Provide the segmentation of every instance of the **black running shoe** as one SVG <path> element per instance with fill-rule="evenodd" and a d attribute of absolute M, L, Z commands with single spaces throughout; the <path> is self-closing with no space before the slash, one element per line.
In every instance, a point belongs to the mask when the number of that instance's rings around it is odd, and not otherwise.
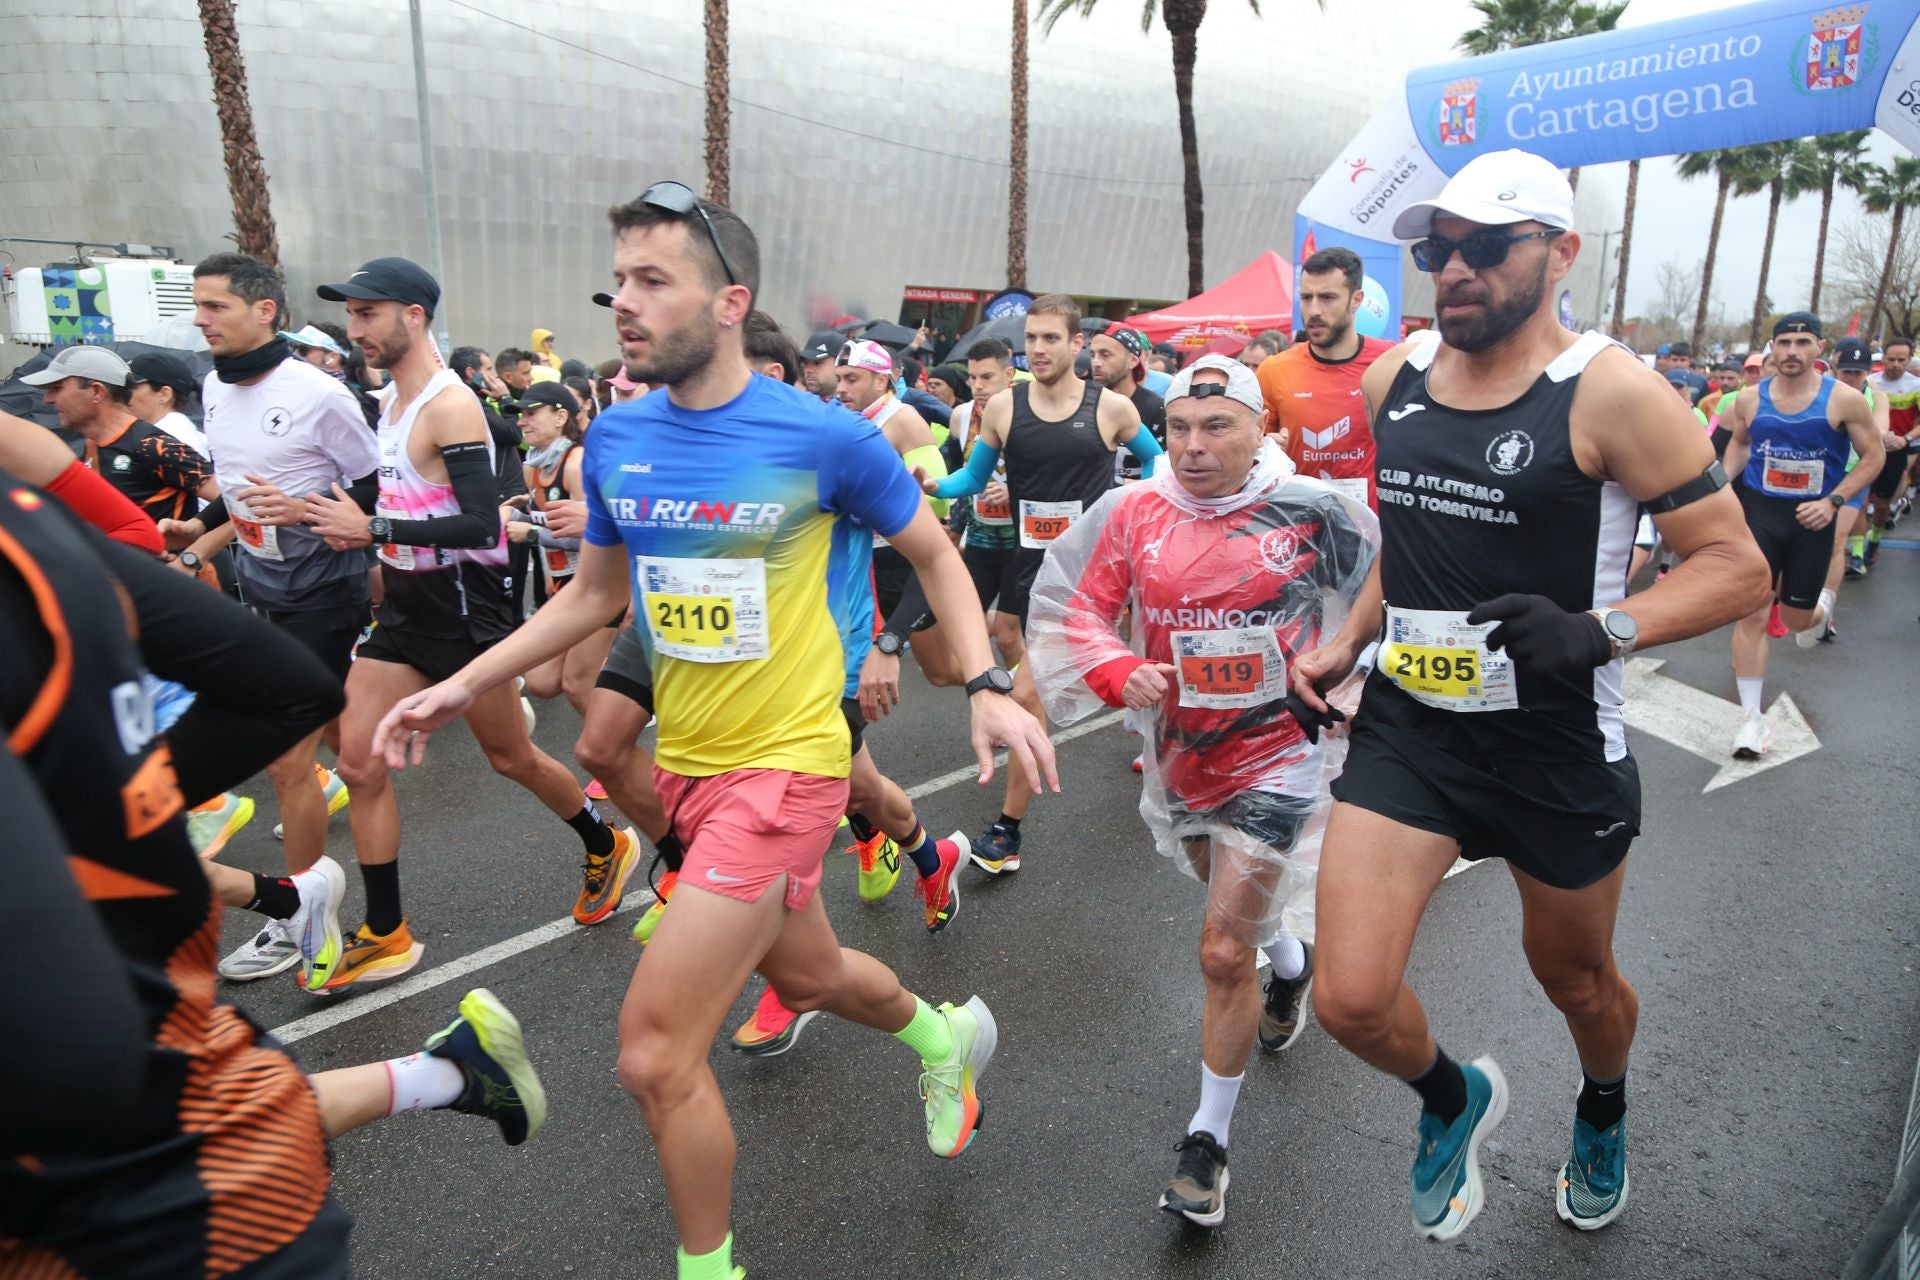
<path fill-rule="evenodd" d="M 1307 1000 L 1314 974 L 1314 955 L 1312 944 L 1304 944 L 1305 963 L 1301 974 L 1294 979 L 1282 979 L 1271 973 L 1268 978 L 1258 1032 L 1261 1047 L 1268 1052 L 1278 1052 L 1289 1048 L 1298 1038 L 1305 1025 Z"/>
<path fill-rule="evenodd" d="M 1224 1218 L 1226 1210 L 1226 1193 L 1229 1181 L 1226 1150 L 1208 1132 L 1196 1132 L 1185 1137 L 1173 1147 L 1180 1155 L 1175 1175 L 1159 1199 L 1159 1207 L 1201 1226 L 1216 1227 Z"/>

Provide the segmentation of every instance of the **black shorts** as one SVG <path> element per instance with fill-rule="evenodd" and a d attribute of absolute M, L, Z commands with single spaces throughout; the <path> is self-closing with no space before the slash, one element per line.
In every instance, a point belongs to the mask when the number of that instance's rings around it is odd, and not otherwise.
<path fill-rule="evenodd" d="M 653 713 L 653 694 L 650 668 L 643 643 L 633 627 L 626 627 L 616 637 L 596 681 L 596 688 L 605 689 L 621 694 L 641 707 L 650 717 Z"/>
<path fill-rule="evenodd" d="M 1571 890 L 1587 887 L 1609 875 L 1624 859 L 1640 828 L 1641 796 L 1637 766 L 1630 755 L 1617 762 L 1547 762 L 1521 754 L 1494 758 L 1438 748 L 1407 729 L 1369 725 L 1363 709 L 1352 730 L 1345 769 L 1331 787 L 1334 798 L 1409 826 L 1454 838 L 1466 860 L 1501 858 L 1533 878 L 1554 887 Z"/>
<path fill-rule="evenodd" d="M 1224 826 L 1243 833 L 1279 852 L 1292 851 L 1302 829 L 1313 813 L 1314 801 L 1292 796 L 1256 791 L 1235 794 L 1223 804 L 1211 809 L 1191 809 L 1176 798 L 1170 798 L 1169 817 L 1173 835 L 1184 841 L 1207 839 L 1206 825 Z"/>
<path fill-rule="evenodd" d="M 1029 608 L 1031 589 L 1045 558 L 1045 550 L 1016 547 L 1003 549 L 967 548 L 962 555 L 973 577 L 984 610 L 989 602 L 997 599 L 996 611 L 1016 617 L 1024 630 Z"/>
<path fill-rule="evenodd" d="M 866 723 L 863 711 L 857 698 L 842 697 L 840 707 L 849 729 L 851 741 L 850 754 L 857 755 L 862 748 Z"/>
<path fill-rule="evenodd" d="M 994 608 L 996 599 L 1011 598 L 1017 588 L 1015 580 L 1015 556 L 1019 549 L 1015 546 L 999 547 L 965 546 L 962 550 L 962 557 L 974 584 L 978 600 L 983 611 Z"/>
<path fill-rule="evenodd" d="M 1897 497 L 1903 484 L 1914 451 L 1909 448 L 1887 452 L 1885 461 L 1870 487 L 1871 495 L 1884 500 L 1890 500 Z"/>
<path fill-rule="evenodd" d="M 1768 563 L 1779 603 L 1790 608 L 1811 609 L 1817 604 L 1830 565 L 1836 533 L 1832 525 L 1816 531 L 1801 525 L 1795 515 L 1799 500 L 1768 497 L 1742 486 L 1739 494 L 1746 521 Z"/>
<path fill-rule="evenodd" d="M 330 1194 L 316 1216 L 299 1235 L 271 1255 L 232 1273 L 234 1280 L 346 1280 L 349 1275 L 349 1241 L 352 1219 Z"/>
<path fill-rule="evenodd" d="M 354 647 L 366 622 L 368 609 L 361 605 L 339 605 L 315 610 L 278 611 L 256 606 L 252 612 L 276 626 L 319 658 L 329 671 L 343 684 L 350 669 Z"/>
<path fill-rule="evenodd" d="M 426 636 L 379 624 L 359 647 L 358 657 L 408 666 L 436 683 L 450 678 L 492 646 L 463 637 L 454 638 Z"/>

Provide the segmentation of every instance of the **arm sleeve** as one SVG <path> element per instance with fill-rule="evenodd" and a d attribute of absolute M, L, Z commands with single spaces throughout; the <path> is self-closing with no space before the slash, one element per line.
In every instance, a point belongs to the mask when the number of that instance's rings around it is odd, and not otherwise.
<path fill-rule="evenodd" d="M 909 637 L 923 619 L 932 616 L 924 589 L 919 581 L 918 573 L 910 574 L 894 611 L 887 617 L 881 630 L 898 636 L 904 639 Z"/>
<path fill-rule="evenodd" d="M 305 736 L 339 714 L 344 705 L 344 692 L 317 657 L 280 629 L 158 561 L 94 534 L 94 544 L 127 594 L 137 619 L 141 655 L 154 675 L 180 683 L 196 693 L 194 705 L 166 732 L 182 791 L 189 804 L 198 804 L 257 773 Z"/>
<path fill-rule="evenodd" d="M 941 498 L 952 498 L 977 494 L 985 489 L 1000 461 L 1001 451 L 982 440 L 976 441 L 968 457 L 966 466 L 959 472 L 941 481 L 934 495 Z"/>
<path fill-rule="evenodd" d="M 11 975 L 38 974 L 32 981 L 10 981 L 0 988 L 0 1022 L 17 1030 L 0 1065 L 0 1156 L 84 1154 L 123 1139 L 140 1097 L 147 1064 L 143 1019 L 129 974 L 97 911 L 88 903 L 70 871 L 64 841 L 29 770 L 0 743 L 0 802 L 7 814 L 6 893 L 0 895 L 0 962 Z M 58 966 L 45 966 L 50 955 L 61 957 Z"/>
<path fill-rule="evenodd" d="M 1143 423 L 1141 429 L 1136 431 L 1133 436 L 1126 444 L 1128 451 L 1141 461 L 1143 478 L 1150 478 L 1154 475 L 1156 467 L 1156 459 L 1164 455 L 1164 450 L 1154 436 L 1151 430 Z"/>
<path fill-rule="evenodd" d="M 944 479 L 948 472 L 946 457 L 937 446 L 921 446 L 902 455 L 902 461 L 909 470 L 917 466 L 926 470 L 928 474 L 936 479 Z M 928 498 L 929 502 L 936 516 L 944 520 L 950 508 L 950 501 L 938 498 Z"/>
<path fill-rule="evenodd" d="M 47 491 L 60 499 L 82 520 L 115 541 L 158 556 L 165 548 L 155 523 L 130 501 L 95 473 L 76 460 L 46 486 Z"/>
<path fill-rule="evenodd" d="M 375 471 L 361 477 L 346 487 L 349 496 L 364 513 L 371 514 L 376 510 L 378 494 L 378 473 Z"/>
<path fill-rule="evenodd" d="M 574 551 L 579 549 L 582 543 L 582 538 L 560 537 L 543 525 L 538 526 L 535 540 L 542 547 Z"/>
<path fill-rule="evenodd" d="M 496 478 L 486 443 L 475 441 L 443 446 L 441 451 L 460 510 L 458 514 L 417 520 L 392 520 L 392 541 L 404 545 L 447 548 L 484 548 L 493 546 L 501 536 Z"/>
<path fill-rule="evenodd" d="M 224 494 L 210 502 L 205 504 L 195 518 L 200 519 L 204 527 L 209 532 L 228 523 L 229 517 Z"/>

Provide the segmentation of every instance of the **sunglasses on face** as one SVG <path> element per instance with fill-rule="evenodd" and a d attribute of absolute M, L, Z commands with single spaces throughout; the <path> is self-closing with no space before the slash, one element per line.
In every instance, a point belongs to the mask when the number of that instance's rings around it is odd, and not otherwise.
<path fill-rule="evenodd" d="M 1435 274 L 1443 271 L 1457 251 L 1469 269 L 1480 270 L 1498 266 L 1506 260 L 1512 245 L 1529 240 L 1553 238 L 1563 233 L 1562 229 L 1550 228 L 1545 230 L 1519 234 L 1489 231 L 1478 232 L 1459 240 L 1430 236 L 1411 245 L 1410 250 L 1415 265 L 1420 271 Z"/>
<path fill-rule="evenodd" d="M 641 194 L 641 203 L 683 218 L 690 214 L 697 214 L 718 257 L 730 285 L 737 285 L 739 281 L 719 240 L 715 226 L 694 192 L 684 184 L 676 181 L 664 181 L 652 185 Z"/>

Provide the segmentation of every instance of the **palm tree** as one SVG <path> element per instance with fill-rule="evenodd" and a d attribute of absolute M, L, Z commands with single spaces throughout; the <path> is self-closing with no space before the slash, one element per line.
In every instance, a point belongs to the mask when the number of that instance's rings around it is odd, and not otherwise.
<path fill-rule="evenodd" d="M 1600 0 L 1596 3 L 1583 0 L 1473 0 L 1473 8 L 1482 16 L 1479 25 L 1463 34 L 1456 43 L 1456 48 L 1470 55 L 1481 55 L 1519 47 L 1543 44 L 1614 29 L 1628 5 L 1628 0 Z M 1581 168 L 1576 166 L 1568 171 L 1569 184 L 1577 191 Z"/>
<path fill-rule="evenodd" d="M 1769 208 L 1755 301 L 1748 341 L 1749 350 L 1758 350 L 1767 306 L 1767 286 L 1779 212 L 1796 162 L 1796 152 L 1803 143 L 1790 140 L 1757 144 L 1735 149 L 1733 188 L 1737 195 L 1754 195 L 1765 189 L 1769 196 Z"/>
<path fill-rule="evenodd" d="M 1867 320 L 1866 333 L 1875 333 L 1881 310 L 1885 303 L 1894 268 L 1897 247 L 1900 243 L 1905 216 L 1909 209 L 1920 204 L 1920 156 L 1898 156 L 1887 166 L 1868 165 L 1867 184 L 1862 192 L 1863 203 L 1869 211 L 1875 213 L 1891 212 L 1892 217 L 1886 259 Z"/>
<path fill-rule="evenodd" d="M 1025 289 L 1027 268 L 1028 200 L 1028 0 L 1013 0 L 1012 32 L 1010 166 L 1007 278 L 1008 288 Z"/>
<path fill-rule="evenodd" d="M 1680 177 L 1690 180 L 1712 173 L 1717 175 L 1717 196 L 1700 286 L 1696 315 L 1689 340 L 1696 350 L 1700 349 L 1704 335 L 1713 275 L 1726 204 L 1738 166 L 1737 151 L 1710 150 L 1690 153 L 1676 158 Z"/>
<path fill-rule="evenodd" d="M 1627 281 L 1633 229 L 1636 210 L 1640 160 L 1636 159 L 1629 163 L 1624 208 L 1624 216 L 1614 294 L 1611 333 L 1617 338 L 1623 331 Z"/>
<path fill-rule="evenodd" d="M 1870 130 L 1859 130 L 1814 138 L 1798 152 L 1794 174 L 1789 179 L 1789 195 L 1821 193 L 1822 202 L 1809 309 L 1818 315 L 1823 290 L 1825 261 L 1831 212 L 1837 186 L 1859 192 L 1865 181 L 1865 146 Z"/>
<path fill-rule="evenodd" d="M 1203 196 L 1193 102 L 1193 78 L 1197 49 L 1197 31 L 1207 12 L 1207 0 L 1144 0 L 1141 23 L 1143 33 L 1150 32 L 1156 9 L 1171 37 L 1175 86 L 1184 173 L 1184 199 L 1188 254 L 1188 296 L 1198 295 L 1204 288 Z M 1068 11 L 1076 11 L 1084 18 L 1091 14 L 1099 0 L 1040 0 L 1039 18 L 1045 35 Z M 1259 15 L 1259 0 L 1248 0 L 1249 7 Z M 1324 11 L 1326 0 L 1316 0 L 1316 4 Z"/>
<path fill-rule="evenodd" d="M 707 175 L 707 199 L 721 205 L 730 207 L 730 141 L 728 0 L 704 0 L 705 48 L 705 160 Z"/>
<path fill-rule="evenodd" d="M 254 128 L 245 69 L 232 0 L 199 0 L 199 9 L 222 138 L 223 153 L 234 217 L 235 237 L 239 250 L 272 266 L 279 267 L 277 233 L 270 206 L 267 175 Z"/>

